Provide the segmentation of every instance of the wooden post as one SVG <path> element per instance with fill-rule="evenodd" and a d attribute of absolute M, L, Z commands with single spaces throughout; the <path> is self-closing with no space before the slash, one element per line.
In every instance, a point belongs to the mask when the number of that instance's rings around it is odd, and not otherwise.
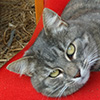
<path fill-rule="evenodd" d="M 44 4 L 44 0 L 35 0 L 35 6 L 36 18 L 36 24 L 37 24 L 39 20 L 43 10 Z"/>

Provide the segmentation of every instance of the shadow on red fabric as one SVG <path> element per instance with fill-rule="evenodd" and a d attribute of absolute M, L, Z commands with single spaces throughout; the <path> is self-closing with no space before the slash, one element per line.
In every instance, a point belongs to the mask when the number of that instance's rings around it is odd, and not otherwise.
<path fill-rule="evenodd" d="M 25 51 L 30 48 L 30 47 L 35 41 L 43 27 L 42 20 L 42 16 L 37 26 L 31 39 L 25 48 L 16 55 L 9 61 L 0 69 L 0 100 L 55 100 L 58 98 L 49 98 L 45 96 L 44 96 L 40 93 L 39 93 L 34 89 L 32 85 L 29 77 L 25 76 L 24 75 L 20 77 L 20 75 L 14 73 L 7 70 L 6 68 L 8 64 L 22 57 Z M 66 97 L 63 97 L 59 100 L 100 100 L 100 72 L 92 72 L 89 80 L 86 84 L 85 86 L 75 93 L 71 95 Z M 53 10 L 59 14 L 60 16 L 63 10 L 66 5 L 70 0 L 45 0 L 45 7 L 49 8 Z"/>

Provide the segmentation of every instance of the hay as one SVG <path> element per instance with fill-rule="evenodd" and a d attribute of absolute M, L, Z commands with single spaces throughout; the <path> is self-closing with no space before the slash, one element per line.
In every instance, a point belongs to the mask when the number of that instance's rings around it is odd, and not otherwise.
<path fill-rule="evenodd" d="M 0 0 L 0 67 L 4 64 L 15 55 L 26 46 L 32 36 L 33 33 L 36 25 L 35 22 L 35 11 L 34 0 Z"/>

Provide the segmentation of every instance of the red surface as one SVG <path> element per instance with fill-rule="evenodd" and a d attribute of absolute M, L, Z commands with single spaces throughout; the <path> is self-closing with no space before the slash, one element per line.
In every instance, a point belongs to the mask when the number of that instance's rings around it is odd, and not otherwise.
<path fill-rule="evenodd" d="M 24 76 L 21 77 L 17 74 L 10 72 L 6 69 L 7 65 L 11 62 L 22 57 L 25 51 L 33 44 L 37 37 L 40 31 L 42 30 L 43 26 L 42 22 L 42 18 L 41 18 L 32 37 L 27 46 L 20 52 L 4 65 L 0 70 L 0 100 L 56 100 L 56 98 L 49 98 L 45 96 L 44 96 L 41 94 L 36 92 L 36 91 L 32 86 L 30 80 L 30 78 L 26 76 L 22 75 Z M 69 96 L 61 98 L 60 100 L 100 100 L 100 72 L 93 72 L 92 71 L 91 76 L 89 80 L 86 85 L 77 92 Z M 45 6 L 55 11 L 60 15 L 62 12 L 65 6 L 68 2 L 70 0 L 44 0 L 46 1 Z"/>

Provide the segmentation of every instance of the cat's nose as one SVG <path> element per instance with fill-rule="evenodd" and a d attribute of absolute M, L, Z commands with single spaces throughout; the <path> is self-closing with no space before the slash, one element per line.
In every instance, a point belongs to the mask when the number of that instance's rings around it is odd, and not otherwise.
<path fill-rule="evenodd" d="M 81 77 L 81 75 L 80 70 L 78 70 L 74 77 L 75 78 Z"/>

